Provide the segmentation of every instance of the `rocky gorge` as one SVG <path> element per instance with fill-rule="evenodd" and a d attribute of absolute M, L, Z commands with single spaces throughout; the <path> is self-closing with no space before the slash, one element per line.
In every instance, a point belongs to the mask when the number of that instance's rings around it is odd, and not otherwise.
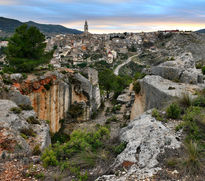
<path fill-rule="evenodd" d="M 181 172 L 181 167 L 173 166 L 173 168 L 168 168 L 165 161 L 169 154 L 180 157 L 184 153 L 173 155 L 185 146 L 186 135 L 195 132 L 190 137 L 194 140 L 196 134 L 202 134 L 194 124 L 194 130 L 188 131 L 192 122 L 199 122 L 200 128 L 204 127 L 204 101 L 203 92 L 205 87 L 203 74 L 201 69 L 197 69 L 196 55 L 191 52 L 180 52 L 171 60 L 145 67 L 142 69 L 143 76 L 131 83 L 130 87 L 122 91 L 116 98 L 111 94 L 110 99 L 106 99 L 105 93 L 100 89 L 97 69 L 87 67 L 77 71 L 67 68 L 58 68 L 25 75 L 21 74 L 1 74 L 0 79 L 0 157 L 0 172 L 5 176 L 5 171 L 2 165 L 15 159 L 21 163 L 27 162 L 38 165 L 39 169 L 45 174 L 42 180 L 80 180 L 115 181 L 150 180 L 200 180 L 200 177 L 192 178 Z M 25 173 L 13 179 L 21 180 L 25 179 L 30 180 L 35 179 L 34 173 L 26 177 Z M 75 168 L 65 164 L 68 159 L 78 163 Z M 40 154 L 48 156 L 44 160 L 40 158 Z M 57 173 L 61 176 L 57 178 L 52 174 Z M 28 167 L 24 169 L 30 173 Z M 137 81 L 138 91 L 135 86 Z M 197 142 L 203 138 L 197 138 Z M 77 167 L 82 168 L 79 172 Z M 171 109 L 171 116 L 168 114 Z M 45 163 L 49 164 L 44 168 Z M 54 138 L 58 140 L 53 142 Z"/>

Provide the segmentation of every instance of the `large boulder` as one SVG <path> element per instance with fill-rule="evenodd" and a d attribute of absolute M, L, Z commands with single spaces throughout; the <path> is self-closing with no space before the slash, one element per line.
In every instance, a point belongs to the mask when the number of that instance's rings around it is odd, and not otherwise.
<path fill-rule="evenodd" d="M 0 151 L 0 155 L 5 153 L 8 154 L 12 155 L 21 154 L 26 155 L 31 153 L 34 148 L 34 147 L 38 145 L 41 150 L 42 150 L 50 145 L 51 141 L 49 133 L 49 128 L 48 124 L 44 121 L 38 120 L 36 116 L 36 114 L 33 110 L 29 111 L 22 111 L 17 105 L 17 104 L 9 100 L 0 100 L 0 133 L 1 137 L 0 142 L 1 142 Z M 35 135 L 26 138 L 25 131 L 31 129 L 32 129 L 35 134 Z M 28 121 L 29 119 L 36 120 L 39 122 L 34 124 Z M 22 133 L 22 131 L 23 129 L 24 131 L 24 137 Z"/>
<path fill-rule="evenodd" d="M 154 66 L 147 70 L 143 70 L 147 73 L 151 75 L 158 75 L 166 79 L 172 80 L 177 82 L 193 84 L 201 83 L 205 82 L 203 80 L 203 76 L 201 71 L 196 69 L 195 65 L 195 61 L 194 61 L 191 53 L 183 53 L 183 54 L 175 58 L 177 59 L 173 61 L 168 61 L 161 64 L 157 66 Z"/>
<path fill-rule="evenodd" d="M 96 180 L 103 181 L 117 181 L 138 180 L 145 179 L 151 177 L 161 169 L 158 165 L 157 157 L 165 151 L 165 148 L 175 149 L 180 148 L 181 142 L 176 139 L 176 137 L 180 137 L 171 129 L 170 129 L 168 125 L 166 126 L 151 116 L 150 111 L 149 111 L 136 119 L 129 123 L 129 125 L 121 130 L 120 137 L 121 141 L 127 142 L 127 145 L 124 151 L 117 156 L 116 160 L 112 166 L 113 170 L 117 171 L 120 166 L 124 166 L 125 167 L 129 165 L 127 172 L 122 174 L 118 176 L 112 175 L 102 176 Z"/>
<path fill-rule="evenodd" d="M 181 83 L 172 82 L 172 81 L 165 79 L 159 76 L 153 75 L 152 76 L 148 75 L 141 80 L 140 79 L 141 90 L 140 94 L 143 95 L 144 99 L 145 99 L 144 103 L 145 109 L 146 110 L 154 108 L 161 108 L 168 102 L 173 100 L 174 99 L 178 98 L 182 98 L 184 94 L 188 94 L 192 97 L 194 97 L 194 95 L 198 90 L 203 89 L 204 85 L 202 84 L 197 85 Z"/>

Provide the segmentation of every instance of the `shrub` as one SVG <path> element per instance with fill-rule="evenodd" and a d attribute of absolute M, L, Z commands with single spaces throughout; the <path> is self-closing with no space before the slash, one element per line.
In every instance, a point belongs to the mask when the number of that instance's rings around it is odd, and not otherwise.
<path fill-rule="evenodd" d="M 120 154 L 126 147 L 127 146 L 127 142 L 121 142 L 123 143 L 118 144 L 120 145 L 114 146 L 113 151 L 116 155 Z"/>
<path fill-rule="evenodd" d="M 177 119 L 180 117 L 181 111 L 181 110 L 178 104 L 174 103 L 173 103 L 167 108 L 166 113 L 168 118 Z"/>
<path fill-rule="evenodd" d="M 196 69 L 202 69 L 203 65 L 202 63 L 196 63 Z"/>
<path fill-rule="evenodd" d="M 61 128 L 60 131 L 54 134 L 51 138 L 51 140 L 53 144 L 59 142 L 60 143 L 64 143 L 69 140 L 69 135 L 66 134 L 61 131 Z"/>
<path fill-rule="evenodd" d="M 200 151 L 199 147 L 197 143 L 192 141 L 191 139 L 190 142 L 185 145 L 186 150 L 187 154 L 187 158 L 184 159 L 183 164 L 184 170 L 185 168 L 185 173 L 187 174 L 194 175 L 198 174 L 201 170 L 202 168 L 202 164 L 200 158 Z"/>
<path fill-rule="evenodd" d="M 26 73 L 22 73 L 23 79 L 27 79 L 27 77 L 28 77 Z"/>
<path fill-rule="evenodd" d="M 183 120 L 186 121 L 196 121 L 197 116 L 200 114 L 201 109 L 198 107 L 191 107 L 187 109 L 185 115 L 183 116 Z"/>
<path fill-rule="evenodd" d="M 205 107 L 205 97 L 203 96 L 199 96 L 193 100 L 193 106 L 196 106 Z"/>
<path fill-rule="evenodd" d="M 111 117 L 106 120 L 106 124 L 108 124 L 112 122 L 118 122 L 119 121 L 116 116 L 113 116 Z"/>
<path fill-rule="evenodd" d="M 147 74 L 143 74 L 139 72 L 137 72 L 134 77 L 135 80 L 141 79 L 145 77 L 146 75 Z"/>
<path fill-rule="evenodd" d="M 41 154 L 40 145 L 36 145 L 33 149 L 32 154 L 35 155 L 40 155 Z"/>
<path fill-rule="evenodd" d="M 205 67 L 204 65 L 201 69 L 203 74 L 205 75 Z"/>
<path fill-rule="evenodd" d="M 156 118 L 156 120 L 161 121 L 163 121 L 163 118 L 160 113 L 157 109 L 153 109 L 152 113 L 152 117 Z"/>
<path fill-rule="evenodd" d="M 11 84 L 13 84 L 13 82 L 9 79 L 3 77 L 3 82 L 8 85 Z"/>
<path fill-rule="evenodd" d="M 137 95 L 138 93 L 139 95 L 141 88 L 139 81 L 135 81 L 133 87 L 133 89 Z"/>
<path fill-rule="evenodd" d="M 53 166 L 57 166 L 59 162 L 58 161 L 56 157 L 56 153 L 53 151 L 51 147 L 47 148 L 46 148 L 41 157 L 41 158 L 43 162 L 43 165 L 46 169 L 49 165 Z"/>
<path fill-rule="evenodd" d="M 28 117 L 26 121 L 30 124 L 39 124 L 40 126 L 40 121 L 33 116 L 30 116 L 29 119 Z"/>
<path fill-rule="evenodd" d="M 33 110 L 33 107 L 30 105 L 29 105 L 22 104 L 18 106 L 23 110 Z"/>
<path fill-rule="evenodd" d="M 190 96 L 188 95 L 190 94 L 183 94 L 182 98 L 180 99 L 179 100 L 179 104 L 182 106 L 186 107 L 190 107 L 192 104 L 192 100 Z"/>
<path fill-rule="evenodd" d="M 47 90 L 49 90 L 53 84 L 53 82 L 51 80 L 49 83 L 44 85 L 44 88 Z"/>
<path fill-rule="evenodd" d="M 22 109 L 18 107 L 14 107 L 9 110 L 16 114 L 20 114 L 22 111 Z"/>
<path fill-rule="evenodd" d="M 182 122 L 176 126 L 175 129 L 176 132 L 184 128 L 185 124 L 186 123 Z"/>
<path fill-rule="evenodd" d="M 25 128 L 24 128 L 20 130 L 20 133 L 25 134 L 23 135 L 35 137 L 36 135 L 36 134 L 33 130 L 32 128 L 27 128 L 29 129 Z"/>
<path fill-rule="evenodd" d="M 28 138 L 25 134 L 21 133 L 20 132 L 21 137 L 25 138 L 23 139 L 28 139 Z"/>
<path fill-rule="evenodd" d="M 113 105 L 112 112 L 115 113 L 117 112 L 115 111 L 119 111 L 121 109 L 121 105 L 115 105 L 114 107 Z"/>
<path fill-rule="evenodd" d="M 71 133 L 69 141 L 62 145 L 58 142 L 51 148 L 51 147 L 44 152 L 42 158 L 43 163 L 46 167 L 50 165 L 56 164 L 56 159 L 58 163 L 58 161 L 68 159 L 72 157 L 77 154 L 83 154 L 83 152 L 95 152 L 96 150 L 97 149 L 102 147 L 103 145 L 103 140 L 105 141 L 109 135 L 109 129 L 105 127 L 99 126 L 99 127 L 96 131 L 88 132 L 85 130 L 75 130 Z"/>
<path fill-rule="evenodd" d="M 71 104 L 69 111 L 68 112 L 71 116 L 72 118 L 76 118 L 82 115 L 84 110 L 83 111 L 83 106 L 80 104 L 76 103 L 72 105 Z"/>
<path fill-rule="evenodd" d="M 167 159 L 166 162 L 167 167 L 172 168 L 176 168 L 176 166 L 177 166 L 179 161 L 177 159 L 173 158 L 169 159 Z"/>
<path fill-rule="evenodd" d="M 45 177 L 44 173 L 38 173 L 33 176 L 37 179 L 44 179 Z"/>

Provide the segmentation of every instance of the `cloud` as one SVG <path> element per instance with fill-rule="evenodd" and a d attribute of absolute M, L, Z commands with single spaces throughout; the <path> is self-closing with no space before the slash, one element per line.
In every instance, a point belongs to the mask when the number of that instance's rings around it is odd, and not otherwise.
<path fill-rule="evenodd" d="M 17 19 L 24 21 L 32 20 L 42 23 L 47 23 L 62 24 L 68 27 L 82 29 L 85 19 L 88 19 L 90 27 L 92 32 L 97 31 L 97 32 L 112 31 L 141 31 L 139 30 L 148 31 L 158 28 L 176 28 L 174 27 L 192 29 L 200 28 L 205 25 L 204 19 L 205 15 L 204 9 L 205 5 L 205 0 L 163 0 L 98 0 L 42 0 L 0 0 L 0 16 L 4 16 Z"/>

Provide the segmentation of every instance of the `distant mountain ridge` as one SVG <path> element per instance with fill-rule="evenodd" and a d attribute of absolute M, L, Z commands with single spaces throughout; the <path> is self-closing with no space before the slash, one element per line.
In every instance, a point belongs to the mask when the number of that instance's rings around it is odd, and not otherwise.
<path fill-rule="evenodd" d="M 30 26 L 34 26 L 40 29 L 40 31 L 46 35 L 57 34 L 80 34 L 83 32 L 75 29 L 73 29 L 67 28 L 61 25 L 43 24 L 41 24 L 31 21 L 27 22 L 24 22 Z M 10 33 L 8 34 L 14 33 L 15 29 L 19 26 L 25 23 L 14 19 L 4 18 L 6 17 L 0 17 L 0 30 L 1 30 L 6 33 Z"/>
<path fill-rule="evenodd" d="M 205 29 L 202 29 L 195 32 L 201 33 L 205 33 Z"/>

